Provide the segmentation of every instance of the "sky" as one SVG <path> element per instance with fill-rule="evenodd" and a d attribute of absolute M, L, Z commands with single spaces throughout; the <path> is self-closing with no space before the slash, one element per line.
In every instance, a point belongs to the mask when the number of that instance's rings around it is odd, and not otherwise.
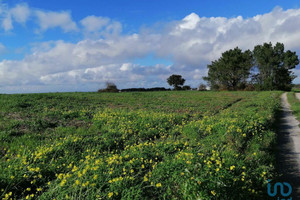
<path fill-rule="evenodd" d="M 252 49 L 257 45 L 266 42 L 284 42 L 285 48 L 300 53 L 300 0 L 254 0 L 250 1 L 226 0 L 191 0 L 187 1 L 171 0 L 54 0 L 47 1 L 35 0 L 0 0 L 0 93 L 70 92 L 79 91 L 96 91 L 104 86 L 107 81 L 114 82 L 119 89 L 134 87 L 169 87 L 166 80 L 171 74 L 181 74 L 186 80 L 186 84 L 195 87 L 204 82 L 202 77 L 207 75 L 207 65 L 221 56 L 222 52 L 238 46 L 243 50 Z M 300 67 L 298 66 L 294 71 L 299 77 L 295 79 L 293 83 L 300 83 Z"/>

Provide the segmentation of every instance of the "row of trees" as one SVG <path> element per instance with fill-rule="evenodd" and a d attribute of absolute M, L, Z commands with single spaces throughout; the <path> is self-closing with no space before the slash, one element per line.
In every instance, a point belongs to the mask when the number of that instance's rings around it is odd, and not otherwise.
<path fill-rule="evenodd" d="M 123 89 L 119 90 L 116 85 L 112 82 L 108 82 L 110 81 L 106 82 L 106 88 L 102 89 L 99 89 L 98 92 L 138 92 L 145 91 L 143 92 L 150 91 L 168 91 L 172 89 L 167 89 L 163 87 L 145 88 L 131 88 Z M 184 85 L 185 81 L 185 79 L 180 75 L 172 74 L 167 80 L 167 81 L 169 85 L 174 87 L 174 90 L 191 90 L 191 87 L 187 85 Z M 206 90 L 206 86 L 203 84 L 201 84 L 198 89 L 203 91 Z"/>
<path fill-rule="evenodd" d="M 116 84 L 115 84 L 112 82 L 107 81 L 105 84 L 106 84 L 106 87 L 103 89 L 99 89 L 98 92 L 139 92 L 156 91 L 168 91 L 172 89 L 167 89 L 163 87 L 144 88 L 135 88 L 119 89 L 117 88 Z"/>
<path fill-rule="evenodd" d="M 255 46 L 253 51 L 247 50 L 243 51 L 237 47 L 224 52 L 220 58 L 207 66 L 209 70 L 208 72 L 208 76 L 203 78 L 213 90 L 242 90 L 248 87 L 259 90 L 290 90 L 292 86 L 292 82 L 296 77 L 291 70 L 299 64 L 299 59 L 295 52 L 289 50 L 285 52 L 283 43 L 278 43 L 274 46 L 270 43 L 263 43 L 265 44 Z"/>

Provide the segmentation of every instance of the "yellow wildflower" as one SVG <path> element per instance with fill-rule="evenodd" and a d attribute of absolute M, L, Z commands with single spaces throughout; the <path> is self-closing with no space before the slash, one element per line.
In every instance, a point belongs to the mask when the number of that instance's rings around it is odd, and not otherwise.
<path fill-rule="evenodd" d="M 109 199 L 110 198 L 113 196 L 113 192 L 110 192 L 108 195 Z"/>
<path fill-rule="evenodd" d="M 156 186 L 157 187 L 161 187 L 163 185 L 161 183 L 157 183 Z"/>

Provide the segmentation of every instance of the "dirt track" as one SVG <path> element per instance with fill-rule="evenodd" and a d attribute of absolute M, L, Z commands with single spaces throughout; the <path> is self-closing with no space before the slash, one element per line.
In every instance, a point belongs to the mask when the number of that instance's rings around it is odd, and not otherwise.
<path fill-rule="evenodd" d="M 287 93 L 285 93 L 281 96 L 282 108 L 282 112 L 280 118 L 279 131 L 278 135 L 277 158 L 278 171 L 283 175 L 281 182 L 287 182 L 291 184 L 293 190 L 292 195 L 293 193 L 293 199 L 300 199 L 300 132 L 299 123 L 293 115 L 290 109 L 290 105 L 287 100 Z M 296 94 L 299 95 L 300 100 L 300 94 Z"/>

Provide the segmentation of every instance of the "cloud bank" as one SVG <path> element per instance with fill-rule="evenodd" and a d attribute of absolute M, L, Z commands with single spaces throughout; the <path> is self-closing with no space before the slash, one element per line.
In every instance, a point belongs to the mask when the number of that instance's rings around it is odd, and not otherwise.
<path fill-rule="evenodd" d="M 181 20 L 173 21 L 164 24 L 163 28 L 158 30 L 152 27 L 144 28 L 133 34 L 122 34 L 122 24 L 107 17 L 99 16 L 87 16 L 76 23 L 72 19 L 71 12 L 65 11 L 58 12 L 38 10 L 30 7 L 26 4 L 19 4 L 12 8 L 2 7 L 2 16 L 1 26 L 4 31 L 13 31 L 16 23 L 25 25 L 28 21 L 32 20 L 36 22 L 40 33 L 53 28 L 59 28 L 65 35 L 74 32 L 82 35 L 82 39 L 74 43 L 68 42 L 62 40 L 45 42 L 38 44 L 32 49 L 32 53 L 21 60 L 1 60 L 0 65 L 0 89 L 15 91 L 17 87 L 23 88 L 27 86 L 32 89 L 32 85 L 41 88 L 47 88 L 47 91 L 56 91 L 58 86 L 68 88 L 80 88 L 84 85 L 87 90 L 97 90 L 106 81 L 114 81 L 120 88 L 129 87 L 146 87 L 167 86 L 166 78 L 174 73 L 181 74 L 193 87 L 202 82 L 201 78 L 207 74 L 206 65 L 220 56 L 222 52 L 237 46 L 245 50 L 252 49 L 255 45 L 267 42 L 283 42 L 286 48 L 295 51 L 300 50 L 300 9 L 283 10 L 278 6 L 270 12 L 245 19 L 241 16 L 231 18 L 219 17 L 206 18 L 194 13 L 189 14 Z M 150 54 L 160 59 L 171 60 L 173 64 L 169 65 L 158 63 L 154 65 L 147 66 L 134 62 L 134 60 L 143 58 Z M 300 75 L 299 69 L 294 71 Z"/>

